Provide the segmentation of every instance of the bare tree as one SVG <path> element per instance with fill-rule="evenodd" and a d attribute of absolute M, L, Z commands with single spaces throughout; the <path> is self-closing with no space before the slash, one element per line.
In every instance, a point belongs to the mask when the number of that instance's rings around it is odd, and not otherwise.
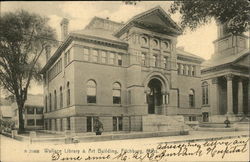
<path fill-rule="evenodd" d="M 24 105 L 27 98 L 28 89 L 30 85 L 32 79 L 39 81 L 42 79 L 39 73 L 40 65 L 38 61 L 39 57 L 44 54 L 47 47 L 52 45 L 56 45 L 56 39 L 55 31 L 48 24 L 48 18 L 42 17 L 36 14 L 32 14 L 23 10 L 21 10 L 13 13 L 11 12 L 3 14 L 0 18 L 0 82 L 0 86 L 2 86 L 15 96 L 16 102 L 18 107 L 19 123 L 19 133 L 24 132 L 24 122 L 23 117 Z"/>

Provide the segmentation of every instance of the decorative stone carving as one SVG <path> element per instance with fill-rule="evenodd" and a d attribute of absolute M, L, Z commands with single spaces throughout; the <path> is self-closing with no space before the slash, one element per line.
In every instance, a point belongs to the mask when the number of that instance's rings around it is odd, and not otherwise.
<path fill-rule="evenodd" d="M 212 80 L 212 84 L 218 84 L 218 78 L 213 78 Z"/>
<path fill-rule="evenodd" d="M 225 76 L 227 80 L 228 81 L 232 81 L 232 80 L 234 76 L 233 74 L 229 74 Z"/>

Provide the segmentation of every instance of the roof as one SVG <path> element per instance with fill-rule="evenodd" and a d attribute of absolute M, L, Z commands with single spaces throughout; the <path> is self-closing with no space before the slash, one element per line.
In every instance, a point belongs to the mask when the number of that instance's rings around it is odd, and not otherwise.
<path fill-rule="evenodd" d="M 101 38 L 102 39 L 114 41 L 122 43 L 127 43 L 123 41 L 116 37 L 112 35 L 113 33 L 109 31 L 105 31 L 104 33 L 103 29 L 82 29 L 84 30 L 80 30 L 71 32 L 71 34 L 77 34 L 81 36 L 88 36 L 97 38 Z"/>
<path fill-rule="evenodd" d="M 5 117 L 13 117 L 14 114 L 13 110 L 11 106 L 0 106 L 0 116 Z"/>
<path fill-rule="evenodd" d="M 176 34 L 182 34 L 182 30 L 171 18 L 160 6 L 157 6 L 151 9 L 141 13 L 133 17 L 124 25 L 116 32 L 115 33 L 116 37 L 117 36 L 121 35 L 122 31 L 131 25 L 132 22 L 139 19 L 144 17 L 145 16 L 154 12 L 158 12 L 161 13 L 162 17 L 163 15 L 175 29 Z"/>
<path fill-rule="evenodd" d="M 242 51 L 237 54 L 232 55 L 218 59 L 219 58 L 213 58 L 209 60 L 206 61 L 202 64 L 204 68 L 202 70 L 204 69 L 211 68 L 227 64 L 233 63 L 237 61 L 243 57 L 249 54 L 250 54 L 250 50 L 248 49 L 246 49 Z"/>
<path fill-rule="evenodd" d="M 199 61 L 203 61 L 205 60 L 201 57 L 194 54 L 188 52 L 181 49 L 178 49 L 177 47 L 176 51 L 178 56 L 187 56 L 193 58 L 201 60 Z"/>
<path fill-rule="evenodd" d="M 29 94 L 27 97 L 27 99 L 25 103 L 25 105 L 34 106 L 43 106 L 43 95 L 33 95 Z"/>
<path fill-rule="evenodd" d="M 43 99 L 43 95 L 39 94 L 39 95 L 28 94 L 27 99 L 25 103 L 25 106 L 34 106 L 43 107 L 44 104 Z M 17 109 L 17 105 L 15 101 L 12 105 L 12 108 L 13 106 L 16 110 Z"/>

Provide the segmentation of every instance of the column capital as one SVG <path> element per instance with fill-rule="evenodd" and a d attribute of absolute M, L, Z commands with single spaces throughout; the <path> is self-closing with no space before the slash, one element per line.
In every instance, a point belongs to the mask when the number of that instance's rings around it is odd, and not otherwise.
<path fill-rule="evenodd" d="M 228 74 L 226 76 L 225 74 L 225 78 L 228 80 L 226 81 L 232 81 L 232 80 L 234 76 L 233 74 Z"/>
<path fill-rule="evenodd" d="M 218 78 L 216 77 L 217 78 L 212 78 L 212 84 L 218 84 Z"/>

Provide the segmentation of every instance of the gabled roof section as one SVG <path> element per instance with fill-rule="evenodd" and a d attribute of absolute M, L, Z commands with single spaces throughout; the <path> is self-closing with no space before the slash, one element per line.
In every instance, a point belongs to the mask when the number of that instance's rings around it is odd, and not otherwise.
<path fill-rule="evenodd" d="M 199 61 L 197 62 L 201 63 L 204 61 L 206 61 L 201 57 L 196 55 L 183 50 L 183 49 L 176 48 L 178 49 L 176 49 L 177 59 L 185 58 L 190 60 L 190 59 L 195 61 Z"/>
<path fill-rule="evenodd" d="M 182 34 L 182 30 L 171 18 L 160 6 L 158 6 L 153 8 L 135 16 L 132 18 L 114 34 L 115 36 L 119 37 L 129 28 L 133 25 L 136 24 L 144 26 L 148 28 L 153 28 L 151 29 L 157 28 L 158 31 L 162 33 L 168 33 L 170 32 L 175 35 L 179 35 Z"/>
<path fill-rule="evenodd" d="M 241 60 L 245 58 L 247 59 L 246 56 L 250 55 L 250 51 L 249 49 L 245 49 L 247 50 L 244 50 L 239 53 L 226 57 L 219 59 L 211 59 L 203 63 L 204 68 L 201 70 L 206 70 L 214 68 L 220 66 L 230 64 L 236 64 Z M 247 60 L 250 65 L 250 60 Z"/>

